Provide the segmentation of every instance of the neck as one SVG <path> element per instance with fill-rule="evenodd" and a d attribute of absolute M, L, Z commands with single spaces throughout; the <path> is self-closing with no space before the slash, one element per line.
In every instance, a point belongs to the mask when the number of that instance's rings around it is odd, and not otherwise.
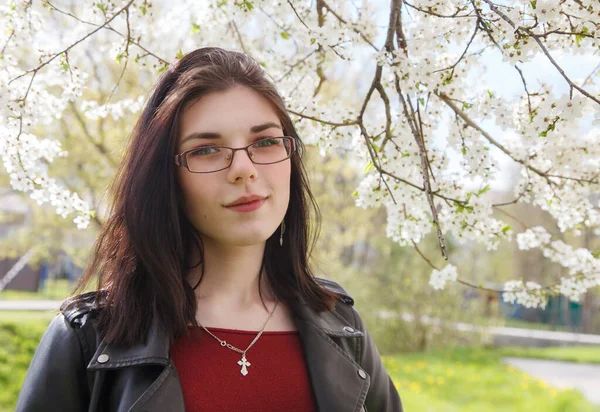
<path fill-rule="evenodd" d="M 200 283 L 195 291 L 197 299 L 205 304 L 218 303 L 220 307 L 226 307 L 234 311 L 242 311 L 262 305 L 259 290 L 259 277 L 265 246 L 265 242 L 258 244 L 246 246 L 224 246 L 203 238 L 205 260 L 204 265 L 204 274 Z M 266 274 L 263 270 L 261 282 L 261 291 L 264 300 L 268 301 L 273 300 L 273 295 L 268 285 Z M 202 273 L 202 264 L 188 272 L 187 280 L 192 286 L 196 285 Z M 199 258 L 197 252 L 192 261 L 197 262 Z"/>

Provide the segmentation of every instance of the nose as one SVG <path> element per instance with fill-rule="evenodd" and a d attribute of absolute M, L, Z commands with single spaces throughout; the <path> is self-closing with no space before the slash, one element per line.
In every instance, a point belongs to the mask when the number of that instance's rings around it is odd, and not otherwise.
<path fill-rule="evenodd" d="M 230 166 L 228 170 L 228 179 L 230 182 L 234 182 L 241 178 L 243 180 L 251 178 L 256 178 L 257 172 L 255 165 L 251 160 L 246 151 L 242 150 L 238 150 L 233 152 L 233 158 Z"/>

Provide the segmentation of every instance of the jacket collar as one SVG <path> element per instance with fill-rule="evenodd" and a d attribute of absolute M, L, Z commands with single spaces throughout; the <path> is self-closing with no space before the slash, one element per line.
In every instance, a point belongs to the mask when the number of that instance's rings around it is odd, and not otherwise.
<path fill-rule="evenodd" d="M 299 335 L 306 362 L 311 383 L 319 411 L 359 411 L 366 397 L 371 378 L 363 373 L 360 366 L 344 348 L 362 348 L 364 336 L 363 332 L 353 329 L 336 310 L 317 313 L 301 299 L 298 308 L 298 315 L 294 319 Z M 170 366 L 170 341 L 156 318 L 154 319 L 148 332 L 146 343 L 126 348 L 109 345 L 103 340 L 99 345 L 88 366 L 88 370 L 117 369 L 134 365 L 153 365 Z M 359 340 L 356 342 L 342 342 L 345 340 Z M 161 396 L 159 391 L 153 396 Z M 344 304 L 338 302 L 338 306 Z"/>
<path fill-rule="evenodd" d="M 304 303 L 299 306 L 299 312 L 304 319 L 295 319 L 308 369 L 312 387 L 315 396 L 319 411 L 359 411 L 366 398 L 370 383 L 370 377 L 366 374 L 366 379 L 361 377 L 362 369 L 345 348 L 360 348 L 364 346 L 364 336 L 363 332 L 349 328 L 347 324 L 336 311 L 317 313 Z M 357 342 L 342 342 L 345 340 L 357 340 Z"/>

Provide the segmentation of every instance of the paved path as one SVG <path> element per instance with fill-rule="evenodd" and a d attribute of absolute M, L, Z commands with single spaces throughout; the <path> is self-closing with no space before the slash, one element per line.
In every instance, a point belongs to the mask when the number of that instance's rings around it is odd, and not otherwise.
<path fill-rule="evenodd" d="M 571 388 L 580 390 L 589 401 L 600 405 L 600 365 L 546 360 L 507 357 L 502 359 L 507 363 L 533 376 L 545 381 L 550 385 L 558 388 L 565 389 Z"/>

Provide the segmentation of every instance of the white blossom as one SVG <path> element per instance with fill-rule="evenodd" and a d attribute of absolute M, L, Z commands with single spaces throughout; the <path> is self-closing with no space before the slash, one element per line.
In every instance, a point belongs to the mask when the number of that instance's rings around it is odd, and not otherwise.
<path fill-rule="evenodd" d="M 451 264 L 448 264 L 440 271 L 436 269 L 433 270 L 429 283 L 434 289 L 443 289 L 448 281 L 457 281 L 457 268 Z"/>

